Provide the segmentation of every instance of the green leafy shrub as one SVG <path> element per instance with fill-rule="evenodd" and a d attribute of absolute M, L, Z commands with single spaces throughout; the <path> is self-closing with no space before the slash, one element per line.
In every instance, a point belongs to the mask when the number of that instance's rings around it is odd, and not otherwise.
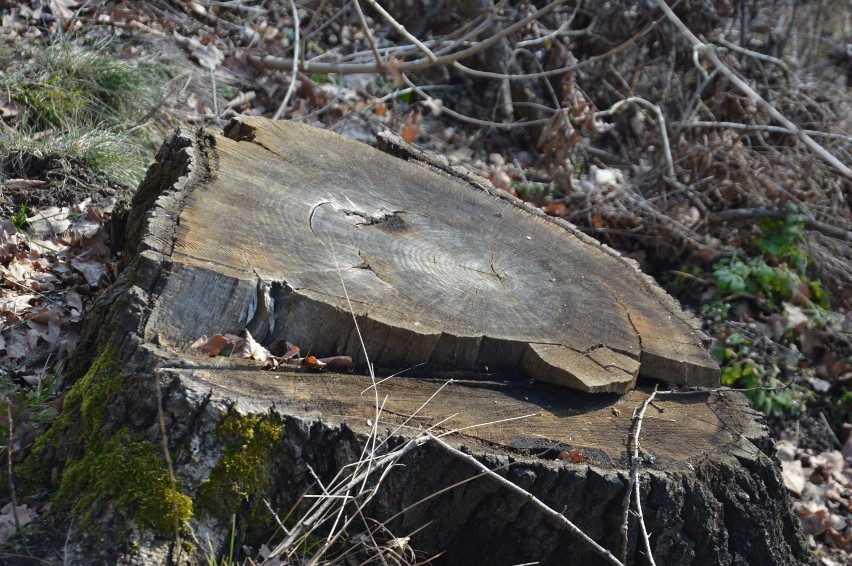
<path fill-rule="evenodd" d="M 759 318 L 785 315 L 785 302 L 813 313 L 812 320 L 821 320 L 829 305 L 824 291 L 819 281 L 810 279 L 807 274 L 808 258 L 802 247 L 804 236 L 802 217 L 793 204 L 788 204 L 786 216 L 782 219 L 766 219 L 762 226 L 762 236 L 755 241 L 756 256 L 747 259 L 738 251 L 714 264 L 715 298 L 701 306 L 701 313 L 707 320 L 727 321 L 732 312 L 744 312 L 747 321 Z M 785 386 L 778 379 L 781 372 L 778 364 L 779 352 L 782 348 L 795 353 L 793 330 L 789 329 L 781 345 L 764 336 L 749 339 L 740 332 L 719 331 L 721 345 L 715 351 L 721 367 L 721 381 L 723 385 L 747 389 L 746 393 L 760 410 L 769 415 L 777 416 L 785 412 L 800 412 L 813 392 L 792 383 Z M 756 351 L 754 339 L 764 342 L 760 351 Z"/>
<path fill-rule="evenodd" d="M 806 274 L 807 258 L 800 246 L 804 236 L 800 217 L 792 207 L 784 220 L 769 219 L 764 222 L 764 236 L 755 241 L 761 255 L 745 261 L 736 255 L 721 260 L 714 265 L 717 293 L 722 297 L 746 295 L 753 299 L 767 311 L 776 311 L 783 302 L 805 303 L 812 302 L 823 308 L 828 307 L 825 293 L 819 282 L 809 279 Z"/>
<path fill-rule="evenodd" d="M 758 409 L 769 416 L 779 416 L 785 412 L 797 413 L 802 409 L 810 394 L 808 390 L 792 384 L 782 384 L 777 378 L 781 370 L 773 363 L 759 363 L 752 355 L 751 342 L 739 333 L 733 333 L 727 337 L 722 347 L 717 348 L 715 354 L 721 365 L 721 381 L 722 385 L 747 389 L 746 393 Z"/>

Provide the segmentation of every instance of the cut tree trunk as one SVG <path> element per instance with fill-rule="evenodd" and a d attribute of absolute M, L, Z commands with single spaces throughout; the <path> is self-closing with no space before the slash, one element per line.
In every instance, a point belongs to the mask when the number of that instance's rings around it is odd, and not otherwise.
<path fill-rule="evenodd" d="M 60 484 L 56 513 L 74 517 L 72 555 L 131 563 L 207 563 L 206 548 L 227 552 L 235 514 L 236 546 L 257 552 L 261 544 L 284 539 L 266 502 L 291 529 L 313 499 L 299 500 L 304 493 L 321 494 L 367 452 L 379 458 L 428 430 L 439 435 L 563 514 L 617 557 L 624 551 L 629 563 L 647 563 L 635 513 L 626 513 L 625 496 L 632 465 L 641 465 L 638 489 L 657 564 L 800 564 L 810 560 L 784 489 L 765 428 L 741 393 L 721 392 L 658 395 L 641 427 L 641 463 L 631 460 L 627 441 L 635 424 L 634 411 L 649 395 L 648 388 L 632 389 L 638 372 L 674 383 L 713 385 L 719 375 L 692 320 L 632 264 L 571 228 L 497 192 L 485 182 L 385 135 L 379 142 L 388 154 L 307 126 L 253 119 L 232 122 L 224 133 L 181 131 L 164 145 L 134 201 L 127 227 L 127 264 L 118 282 L 97 301 L 69 373 L 78 378 L 48 439 L 31 457 Z M 373 540 L 385 547 L 407 535 L 420 560 L 439 553 L 443 564 L 600 563 L 601 556 L 528 503 L 428 441 L 407 453 L 381 480 L 370 476 L 340 515 L 341 542 Z M 419 377 L 306 372 L 298 368 L 264 372 L 259 361 L 206 356 L 188 346 L 200 336 L 247 330 L 262 344 L 283 338 L 315 356 L 350 355 L 364 368 L 364 351 L 380 370 L 415 368 Z M 153 521 L 156 499 L 151 493 L 181 494 L 181 521 L 191 500 L 195 553 L 179 552 L 169 528 L 172 505 L 161 511 L 169 520 Z M 139 498 L 113 464 L 124 449 L 172 470 L 145 474 L 155 485 Z M 323 523 L 315 536 L 326 535 L 331 523 Z M 91 460 L 108 464 L 90 470 Z M 367 503 L 357 514 L 351 504 Z"/>
<path fill-rule="evenodd" d="M 400 370 L 428 363 L 461 371 L 493 372 L 521 370 L 531 378 L 592 392 L 625 392 L 634 385 L 638 373 L 677 384 L 717 386 L 718 369 L 694 320 L 630 262 L 579 233 L 565 222 L 552 220 L 467 174 L 461 179 L 433 167 L 416 165 L 334 134 L 297 123 L 270 122 L 260 119 L 233 122 L 223 135 L 211 134 L 203 140 L 214 154 L 216 169 L 209 181 L 198 185 L 182 206 L 177 230 L 153 232 L 148 237 L 168 245 L 172 264 L 167 287 L 155 302 L 148 328 L 160 344 L 181 352 L 202 334 L 250 332 L 261 344 L 282 338 L 317 356 L 348 355 L 364 368 L 366 354 L 375 366 Z M 384 143 L 412 155 L 411 150 L 385 136 Z"/>

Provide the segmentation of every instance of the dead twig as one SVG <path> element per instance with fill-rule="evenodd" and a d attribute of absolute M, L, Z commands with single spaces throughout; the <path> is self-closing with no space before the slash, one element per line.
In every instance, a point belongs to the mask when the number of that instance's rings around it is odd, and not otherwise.
<path fill-rule="evenodd" d="M 21 526 L 17 511 L 17 499 L 14 482 L 13 473 L 13 419 L 10 399 L 6 394 L 5 399 L 8 419 L 7 452 L 7 466 L 8 464 L 7 474 L 11 500 L 11 508 L 16 532 L 21 532 Z"/>
<path fill-rule="evenodd" d="M 171 490 L 171 497 L 173 504 L 174 519 L 173 523 L 177 560 L 179 563 L 182 550 L 180 531 L 180 511 L 178 501 L 178 491 L 174 468 L 168 445 L 168 441 L 167 430 L 165 421 L 161 387 L 159 378 L 155 377 L 154 381 L 157 395 L 158 419 L 161 435 L 161 444 L 168 471 Z"/>
<path fill-rule="evenodd" d="M 668 19 L 672 22 L 695 48 L 703 51 L 714 66 L 755 103 L 763 108 L 779 123 L 792 132 L 818 157 L 834 168 L 846 178 L 852 180 L 852 169 L 843 163 L 835 156 L 815 141 L 802 129 L 791 121 L 761 96 L 750 86 L 723 62 L 714 49 L 699 39 L 680 19 L 663 0 L 655 0 Z"/>
<path fill-rule="evenodd" d="M 369 44 L 374 57 L 376 61 L 376 72 L 383 70 L 385 67 L 384 59 L 379 51 L 371 29 L 366 20 L 365 16 L 358 0 L 352 0 L 353 7 L 354 7 Z"/>
<path fill-rule="evenodd" d="M 496 473 L 470 455 L 464 453 L 431 434 L 427 434 L 420 437 L 430 442 L 445 452 L 479 470 L 482 474 L 523 499 L 541 512 L 557 527 L 570 532 L 579 538 L 589 546 L 609 564 L 623 566 L 623 562 L 619 560 L 610 552 L 601 546 L 562 514 L 552 509 L 534 495 Z"/>
<path fill-rule="evenodd" d="M 628 447 L 632 448 L 631 459 L 631 472 L 625 497 L 625 505 L 623 519 L 621 528 L 623 537 L 622 552 L 622 560 L 626 562 L 628 538 L 629 501 L 631 494 L 634 496 L 636 511 L 643 536 L 648 559 L 651 565 L 656 566 L 651 548 L 649 535 L 646 528 L 642 511 L 639 484 L 639 471 L 641 464 L 639 439 L 642 423 L 647 407 L 652 403 L 657 393 L 656 385 L 654 390 L 634 412 L 633 417 L 634 425 L 632 434 L 628 441 Z"/>
<path fill-rule="evenodd" d="M 770 208 L 752 208 L 750 209 L 730 209 L 712 213 L 708 216 L 710 220 L 723 221 L 731 221 L 763 219 L 778 219 L 783 220 L 789 215 L 789 211 Z M 824 223 L 814 219 L 802 216 L 798 219 L 804 226 L 824 234 L 843 241 L 852 242 L 852 232 L 842 228 Z"/>
<path fill-rule="evenodd" d="M 758 132 L 763 131 L 771 133 L 777 133 L 797 136 L 796 132 L 783 127 L 760 124 L 744 124 L 735 122 L 695 121 L 677 122 L 672 126 L 679 129 L 688 128 L 730 129 L 748 132 Z M 852 136 L 837 133 L 825 132 L 817 130 L 805 129 L 804 132 L 808 135 L 814 137 L 823 137 L 852 143 Z"/>
<path fill-rule="evenodd" d="M 284 98 L 281 104 L 273 116 L 272 120 L 278 120 L 284 111 L 290 99 L 294 92 L 298 74 L 300 46 L 300 28 L 297 8 L 294 0 L 290 0 L 290 3 L 294 25 L 294 55 L 291 67 L 291 73 L 290 82 Z"/>
<path fill-rule="evenodd" d="M 438 60 L 435 54 L 418 39 L 407 31 L 405 27 L 403 26 L 395 19 L 375 0 L 366 0 L 398 33 L 407 39 L 421 51 L 430 60 L 434 63 Z M 354 0 L 356 4 L 358 0 Z"/>
<path fill-rule="evenodd" d="M 475 43 L 471 47 L 447 55 L 435 56 L 434 60 L 428 57 L 401 63 L 395 70 L 402 73 L 426 69 L 437 66 L 448 65 L 460 60 L 470 57 L 487 49 L 509 35 L 521 29 L 531 22 L 542 18 L 567 0 L 554 0 L 542 8 L 486 39 Z M 306 62 L 300 65 L 297 57 L 289 59 L 272 56 L 259 57 L 255 56 L 249 56 L 252 62 L 274 69 L 291 69 L 296 64 L 302 72 L 311 73 L 336 74 L 355 74 L 376 72 L 376 62 L 364 63 L 330 63 Z"/>

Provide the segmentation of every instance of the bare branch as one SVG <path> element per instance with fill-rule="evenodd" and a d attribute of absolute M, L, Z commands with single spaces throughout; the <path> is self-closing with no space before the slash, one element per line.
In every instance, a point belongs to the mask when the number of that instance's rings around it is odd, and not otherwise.
<path fill-rule="evenodd" d="M 710 129 L 723 128 L 731 129 L 748 132 L 755 131 L 764 131 L 772 133 L 777 133 L 795 135 L 798 133 L 783 127 L 769 125 L 755 124 L 745 124 L 733 122 L 695 121 L 689 122 L 677 122 L 672 125 L 676 128 L 706 128 Z M 816 130 L 803 130 L 807 135 L 817 137 L 824 137 L 848 142 L 852 142 L 852 136 L 847 135 Z"/>
<path fill-rule="evenodd" d="M 361 26 L 364 31 L 376 62 L 376 71 L 382 71 L 385 67 L 385 62 L 378 49 L 375 39 L 358 0 L 351 0 L 358 16 Z"/>
<path fill-rule="evenodd" d="M 784 219 L 789 215 L 789 211 L 769 208 L 753 208 L 749 209 L 730 209 L 712 213 L 708 216 L 710 220 L 724 221 L 731 220 L 778 219 Z M 852 242 L 852 232 L 842 228 L 827 224 L 804 216 L 799 219 L 804 226 L 832 237 L 845 241 Z"/>
<path fill-rule="evenodd" d="M 462 452 L 436 437 L 426 433 L 425 437 L 431 442 L 452 456 L 467 463 L 503 487 L 522 498 L 541 512 L 556 526 L 572 533 L 588 545 L 609 564 L 623 566 L 622 562 L 586 534 L 562 514 L 554 510 L 532 494 L 493 471 L 473 457 Z"/>
<path fill-rule="evenodd" d="M 772 63 L 782 68 L 788 75 L 792 75 L 792 73 L 784 61 L 772 56 L 747 49 L 732 43 L 721 37 L 713 38 L 713 41 L 731 50 L 754 58 L 760 60 Z"/>
<path fill-rule="evenodd" d="M 297 8 L 294 0 L 290 0 L 290 3 L 294 25 L 294 55 L 291 70 L 291 80 L 284 98 L 281 104 L 273 116 L 272 120 L 278 120 L 282 114 L 295 90 L 295 85 L 297 80 L 300 43 L 300 27 Z"/>
<path fill-rule="evenodd" d="M 548 123 L 551 119 L 544 119 L 518 122 L 508 123 L 503 123 L 488 121 L 470 117 L 456 112 L 451 109 L 444 106 L 440 111 L 461 121 L 484 127 L 489 127 L 501 129 L 508 129 Z M 427 94 L 414 84 L 403 74 L 402 76 L 403 80 L 416 94 L 425 99 L 431 98 Z"/>
<path fill-rule="evenodd" d="M 695 47 L 701 49 L 715 66 L 733 83 L 754 102 L 763 108 L 778 122 L 791 131 L 795 132 L 798 138 L 816 155 L 834 168 L 846 178 L 852 180 L 852 170 L 810 137 L 800 128 L 782 114 L 771 104 L 762 97 L 741 78 L 724 63 L 713 48 L 703 42 L 686 26 L 663 0 L 655 0 L 657 5 L 661 8 L 668 18 Z"/>
<path fill-rule="evenodd" d="M 490 37 L 477 43 L 466 49 L 442 56 L 438 56 L 433 60 L 428 57 L 401 63 L 396 70 L 402 73 L 415 71 L 449 64 L 470 57 L 487 49 L 512 33 L 521 29 L 528 24 L 546 15 L 567 0 L 553 0 L 549 4 Z M 330 63 L 304 62 L 299 70 L 309 73 L 347 74 L 370 73 L 375 72 L 375 62 L 365 63 L 350 63 L 346 64 Z M 250 56 L 252 62 L 274 69 L 288 69 L 294 66 L 294 61 L 298 61 L 298 57 L 291 59 L 269 56 L 260 57 Z"/>
<path fill-rule="evenodd" d="M 396 20 L 375 0 L 366 0 L 398 33 L 407 39 L 421 51 L 426 55 L 426 57 L 434 63 L 438 60 L 435 54 L 418 39 L 410 33 Z M 357 0 L 354 1 L 357 6 Z"/>

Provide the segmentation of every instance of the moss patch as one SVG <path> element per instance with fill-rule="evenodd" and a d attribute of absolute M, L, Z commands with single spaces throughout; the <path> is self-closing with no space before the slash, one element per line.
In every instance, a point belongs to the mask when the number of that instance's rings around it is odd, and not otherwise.
<path fill-rule="evenodd" d="M 159 455 L 158 447 L 153 443 L 138 440 L 126 429 L 122 429 L 85 453 L 84 458 L 69 463 L 64 470 L 61 485 L 56 497 L 57 502 L 73 502 L 73 509 L 80 515 L 83 523 L 90 522 L 97 508 L 96 503 L 105 496 L 125 515 L 132 515 L 140 524 L 152 526 L 162 534 L 173 531 L 175 524 L 182 525 L 192 517 L 192 502 L 189 497 L 172 487 L 168 472 Z"/>
<path fill-rule="evenodd" d="M 58 510 L 77 514 L 83 527 L 96 517 L 98 504 L 109 500 L 126 517 L 135 519 L 139 524 L 153 527 L 163 534 L 172 533 L 176 520 L 180 526 L 192 516 L 192 500 L 180 491 L 180 484 L 173 486 L 158 445 L 143 439 L 126 428 L 112 429 L 108 417 L 110 408 L 121 402 L 119 396 L 126 386 L 126 377 L 117 361 L 114 348 L 110 346 L 99 355 L 84 376 L 76 382 L 66 396 L 63 411 L 49 431 L 40 437 L 29 458 L 20 467 L 17 475 L 29 474 L 43 481 L 48 477 L 48 470 L 56 470 L 64 463 L 55 500 Z"/>
<path fill-rule="evenodd" d="M 213 516 L 224 518 L 242 509 L 243 520 L 238 521 L 241 531 L 257 534 L 272 523 L 272 518 L 262 501 L 262 497 L 272 489 L 275 454 L 282 438 L 284 427 L 279 417 L 272 415 L 240 415 L 233 410 L 220 422 L 215 434 L 224 447 L 223 456 L 213 469 L 209 478 L 200 491 L 198 499 L 198 507 Z"/>

